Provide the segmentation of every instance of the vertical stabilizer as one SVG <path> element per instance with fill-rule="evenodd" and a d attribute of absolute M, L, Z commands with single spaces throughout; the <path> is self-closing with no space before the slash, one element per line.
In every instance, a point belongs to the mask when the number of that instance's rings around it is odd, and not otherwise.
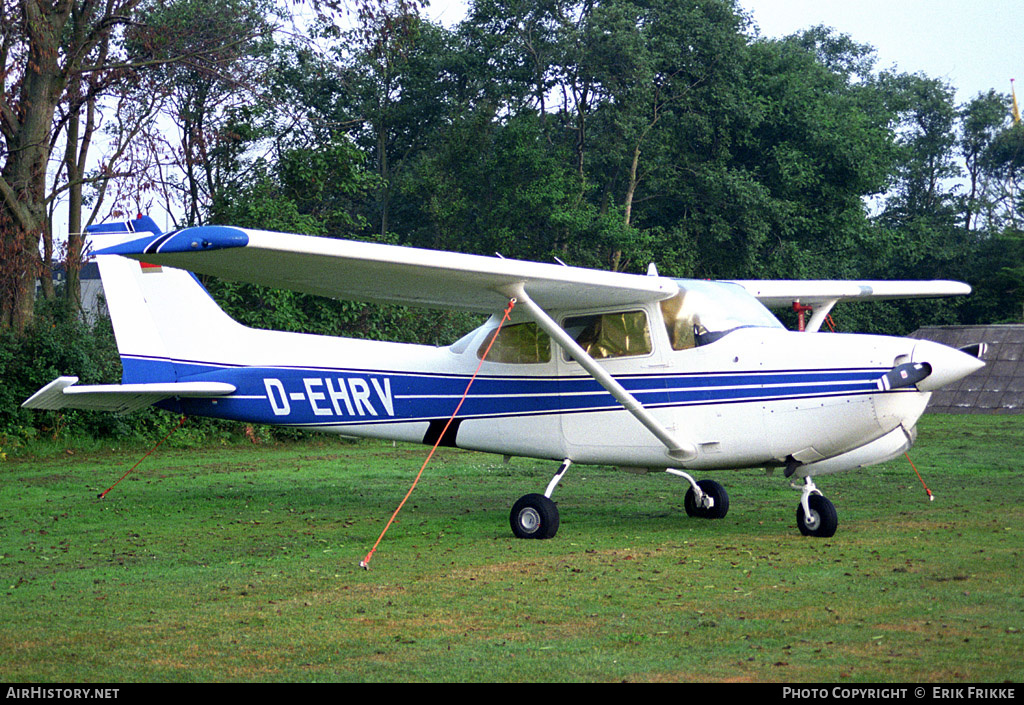
<path fill-rule="evenodd" d="M 232 348 L 247 329 L 224 313 L 197 279 L 188 271 L 145 263 L 115 255 L 97 255 L 96 259 L 123 367 L 123 384 L 177 381 L 202 371 L 200 364 L 210 360 L 212 350 L 225 351 Z M 126 223 L 107 223 L 89 228 L 91 242 L 98 248 L 137 238 L 141 230 L 161 234 L 149 217 Z"/>

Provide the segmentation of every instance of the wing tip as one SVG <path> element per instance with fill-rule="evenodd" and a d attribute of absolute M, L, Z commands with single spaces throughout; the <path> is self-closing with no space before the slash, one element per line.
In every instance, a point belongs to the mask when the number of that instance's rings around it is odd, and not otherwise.
<path fill-rule="evenodd" d="M 198 226 L 164 234 L 152 235 L 109 246 L 95 251 L 94 255 L 107 255 L 138 256 L 219 250 L 246 247 L 249 243 L 249 236 L 245 231 L 239 228 L 227 226 Z"/>
<path fill-rule="evenodd" d="M 55 379 L 40 389 L 21 404 L 22 408 L 45 410 L 53 410 L 64 408 L 64 390 L 78 382 L 79 378 L 75 376 L 62 376 Z"/>

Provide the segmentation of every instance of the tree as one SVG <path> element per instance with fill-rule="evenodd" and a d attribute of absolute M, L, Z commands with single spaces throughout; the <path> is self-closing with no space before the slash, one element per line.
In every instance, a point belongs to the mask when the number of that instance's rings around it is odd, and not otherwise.
<path fill-rule="evenodd" d="M 991 162 L 989 152 L 998 134 L 1003 131 L 1010 113 L 1007 99 L 991 89 L 988 93 L 978 95 L 960 110 L 960 133 L 958 145 L 964 162 L 968 180 L 968 192 L 962 201 L 963 225 L 968 230 L 977 230 L 983 213 L 991 211 L 995 195 L 993 191 Z"/>
<path fill-rule="evenodd" d="M 239 45 L 240 18 L 232 14 L 235 7 L 245 3 L 225 0 L 216 6 L 226 11 L 189 24 L 162 23 L 162 34 L 145 23 L 145 19 L 183 18 L 204 8 L 204 3 L 182 0 L 142 0 L 4 0 L 0 16 L 0 175 L 0 327 L 21 331 L 32 322 L 35 281 L 41 270 L 40 245 L 48 233 L 48 210 L 60 190 L 70 189 L 75 200 L 78 187 L 85 182 L 83 159 L 88 153 L 87 135 L 95 124 L 87 114 L 96 97 L 115 83 L 124 85 L 144 72 L 179 65 L 202 71 L 213 69 Z M 310 0 L 318 11 L 353 11 L 361 17 L 375 16 L 381 7 L 397 4 L 407 8 L 418 3 L 404 0 Z M 205 113 L 191 111 L 206 100 L 196 94 L 180 106 L 189 112 L 189 160 L 206 158 Z M 67 180 L 56 190 L 48 188 L 48 168 L 60 133 L 68 135 L 63 162 Z M 129 34 L 141 40 L 130 53 L 124 39 Z M 226 35 L 202 30 L 224 28 L 224 22 L 234 23 Z"/>
<path fill-rule="evenodd" d="M 78 312 L 81 306 L 79 276 L 83 245 L 83 191 L 86 183 L 90 152 L 98 123 L 98 103 L 109 84 L 116 80 L 116 72 L 93 71 L 85 75 L 73 75 L 68 85 L 66 99 L 58 108 L 58 121 L 63 123 L 65 147 L 62 166 L 67 194 L 68 234 L 65 262 L 65 297 L 68 310 Z M 53 243 L 52 220 L 48 218 L 44 246 L 41 277 L 45 291 L 53 284 L 49 269 L 53 258 Z M 105 36 L 96 48 L 96 64 L 105 64 L 110 51 L 111 36 Z M 72 33 L 79 33 L 89 19 L 80 15 L 72 15 Z M 60 193 L 61 187 L 56 185 L 51 192 L 50 208 L 57 206 L 56 195 Z"/>
<path fill-rule="evenodd" d="M 334 124 L 343 125 L 373 165 L 379 179 L 374 201 L 365 212 L 380 238 L 418 227 L 418 209 L 403 198 L 403 181 L 410 178 L 412 166 L 452 124 L 468 113 L 494 110 L 494 90 L 487 80 L 494 74 L 483 69 L 478 57 L 467 49 L 465 36 L 413 16 L 393 20 L 403 31 L 388 33 L 385 39 L 370 43 L 361 40 L 358 33 L 350 34 L 337 50 L 340 68 L 336 110 L 331 116 Z"/>
<path fill-rule="evenodd" d="M 624 239 L 609 253 L 612 269 L 620 269 L 640 252 L 628 252 L 643 239 L 636 236 L 636 225 L 657 226 L 636 209 L 639 199 L 655 199 L 667 196 L 703 162 L 725 156 L 725 152 L 707 151 L 705 137 L 715 141 L 714 131 L 704 132 L 710 112 L 732 102 L 742 78 L 740 68 L 747 50 L 746 21 L 733 3 L 716 0 L 683 3 L 649 0 L 642 2 L 606 2 L 594 10 L 585 34 L 586 64 L 592 77 L 593 110 L 590 143 L 593 164 L 585 176 L 597 185 L 605 212 L 613 205 L 620 208 Z M 721 112 L 722 126 L 727 131 L 737 121 Z M 697 128 L 687 136 L 680 134 Z"/>
<path fill-rule="evenodd" d="M 262 101 L 268 57 L 273 43 L 273 5 L 263 0 L 178 0 L 170 4 L 151 2 L 140 8 L 138 20 L 126 33 L 127 49 L 135 62 L 155 65 L 148 72 L 146 83 L 138 87 L 144 91 L 156 91 L 165 96 L 159 115 L 168 120 L 154 120 L 154 129 L 167 130 L 168 123 L 175 126 L 178 140 L 167 140 L 172 149 L 168 156 L 175 172 L 181 175 L 181 180 L 172 184 L 179 204 L 172 212 L 183 212 L 183 225 L 202 224 L 205 213 L 221 188 L 221 154 L 230 148 L 231 136 L 226 127 L 232 112 Z"/>
<path fill-rule="evenodd" d="M 493 106 L 502 106 L 514 115 L 526 110 L 535 111 L 543 121 L 551 110 L 551 93 L 556 83 L 554 72 L 563 53 L 561 34 L 568 20 L 568 8 L 579 2 L 562 0 L 472 0 L 466 21 L 458 28 L 468 49 L 467 56 L 475 79 L 479 82 L 483 100 Z"/>
<path fill-rule="evenodd" d="M 956 141 L 955 124 L 957 115 L 953 99 L 953 88 L 940 80 L 909 74 L 882 76 L 881 83 L 890 101 L 891 109 L 898 115 L 897 144 L 900 149 L 894 193 L 887 204 L 884 219 L 889 224 L 903 224 L 922 219 L 932 223 L 953 224 L 955 217 L 955 207 L 948 181 L 960 176 L 962 172 L 956 162 L 954 150 Z"/>
<path fill-rule="evenodd" d="M 102 74 L 113 76 L 118 58 L 108 47 L 116 30 L 127 23 L 141 0 L 54 0 L 48 3 L 43 0 L 4 1 L 0 42 L 0 133 L 4 137 L 0 153 L 3 163 L 0 173 L 0 258 L 4 265 L 0 274 L 0 327 L 21 331 L 32 321 L 36 275 L 40 272 L 39 243 L 47 229 L 47 207 L 52 197 L 47 188 L 47 171 L 58 125 L 55 118 L 60 101 L 81 105 L 81 88 L 91 83 L 94 76 Z"/>
<path fill-rule="evenodd" d="M 749 125 L 739 129 L 734 149 L 735 159 L 767 191 L 761 215 L 771 234 L 755 253 L 763 277 L 823 278 L 857 276 L 857 268 L 864 263 L 860 252 L 870 236 L 865 200 L 886 191 L 895 155 L 890 111 L 881 104 L 876 84 L 869 80 L 873 57 L 872 49 L 819 26 L 785 39 L 757 41 L 751 48 L 749 67 L 745 72 L 750 93 L 741 100 L 748 105 Z"/>
<path fill-rule="evenodd" d="M 986 150 L 984 157 L 985 170 L 992 179 L 994 205 L 1002 207 L 1003 217 L 996 227 L 1000 225 L 1016 230 L 1021 229 L 1023 208 L 1021 187 L 1024 183 L 1024 124 L 1017 123 L 997 134 Z"/>

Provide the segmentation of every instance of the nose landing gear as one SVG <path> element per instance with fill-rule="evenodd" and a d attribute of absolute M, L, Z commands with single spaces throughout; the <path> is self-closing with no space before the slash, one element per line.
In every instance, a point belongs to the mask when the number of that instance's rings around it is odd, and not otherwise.
<path fill-rule="evenodd" d="M 833 504 L 821 494 L 814 484 L 812 478 L 808 476 L 802 489 L 802 496 L 796 512 L 798 528 L 803 535 L 826 538 L 834 535 L 838 527 L 838 520 L 837 513 Z"/>

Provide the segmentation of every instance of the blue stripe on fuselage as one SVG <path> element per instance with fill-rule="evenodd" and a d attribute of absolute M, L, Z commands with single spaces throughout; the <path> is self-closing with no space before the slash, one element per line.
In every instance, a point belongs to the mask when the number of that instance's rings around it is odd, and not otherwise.
<path fill-rule="evenodd" d="M 383 371 L 379 370 L 290 367 L 234 367 L 189 361 L 134 357 L 124 359 L 137 377 L 149 381 L 165 381 L 169 364 L 179 371 L 178 381 L 220 381 L 236 386 L 236 394 L 214 400 L 183 400 L 172 408 L 185 413 L 272 424 L 301 425 L 343 425 L 418 421 L 446 417 L 453 412 L 464 392 L 470 375 Z M 616 379 L 648 408 L 866 394 L 879 392 L 875 383 L 885 369 L 802 370 L 689 374 L 623 375 Z M 590 377 L 478 376 L 459 412 L 459 418 L 587 412 L 622 409 L 612 396 Z"/>

